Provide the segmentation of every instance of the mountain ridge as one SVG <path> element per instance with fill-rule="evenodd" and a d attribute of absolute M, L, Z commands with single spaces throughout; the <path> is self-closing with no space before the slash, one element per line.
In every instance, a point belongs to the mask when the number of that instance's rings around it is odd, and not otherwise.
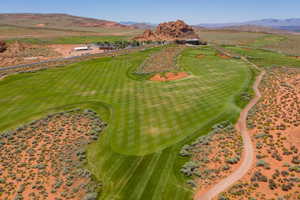
<path fill-rule="evenodd" d="M 223 28 L 236 26 L 253 25 L 258 26 L 267 27 L 275 29 L 293 31 L 300 31 L 300 18 L 277 19 L 274 18 L 269 18 L 267 19 L 255 20 L 243 22 L 231 23 L 202 23 L 195 25 L 198 26 L 199 26 L 207 28 Z"/>

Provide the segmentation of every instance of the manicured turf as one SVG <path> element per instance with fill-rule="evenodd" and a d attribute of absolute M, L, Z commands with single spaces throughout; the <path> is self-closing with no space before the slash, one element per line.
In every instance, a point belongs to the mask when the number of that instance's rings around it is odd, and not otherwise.
<path fill-rule="evenodd" d="M 270 45 L 279 43 L 288 39 L 284 36 L 277 35 L 273 34 L 269 34 L 267 35 L 266 35 L 262 37 L 257 38 L 255 41 L 249 44 L 251 47 L 255 47 L 257 48 L 262 47 L 262 48 L 267 46 Z"/>
<path fill-rule="evenodd" d="M 143 199 L 191 199 L 191 192 L 179 170 L 185 160 L 178 156 L 179 149 L 186 143 L 207 132 L 214 123 L 227 119 L 231 120 L 237 118 L 240 108 L 234 104 L 236 95 L 247 89 L 251 79 L 251 73 L 247 65 L 239 59 L 225 59 L 215 56 L 215 51 L 209 47 L 203 47 L 198 49 L 186 49 L 179 60 L 179 64 L 183 69 L 191 74 L 189 78 L 173 82 L 160 83 L 129 78 L 128 73 L 135 70 L 149 54 L 159 50 L 158 48 L 120 57 L 97 59 L 83 62 L 59 69 L 53 69 L 31 74 L 22 74 L 8 77 L 0 82 L 0 130 L 11 128 L 34 118 L 38 118 L 48 113 L 75 107 L 90 108 L 98 112 L 103 119 L 108 122 L 109 126 L 98 142 L 91 145 L 88 149 L 88 166 L 99 180 L 103 181 L 104 187 L 100 198 L 109 200 L 116 199 L 136 200 Z M 199 59 L 195 57 L 199 54 L 205 54 L 206 57 Z"/>
<path fill-rule="evenodd" d="M 198 32 L 201 38 L 206 41 L 210 43 L 215 43 L 221 45 L 244 45 L 251 44 L 258 39 L 266 36 L 268 34 L 263 33 L 245 32 L 232 31 L 220 30 L 200 30 Z"/>
<path fill-rule="evenodd" d="M 227 46 L 226 49 L 240 55 L 247 56 L 250 61 L 262 67 L 283 66 L 299 67 L 300 65 L 300 59 L 282 54 L 272 51 L 260 49 L 251 48 L 247 48 L 232 46 Z"/>
<path fill-rule="evenodd" d="M 107 41 L 111 42 L 115 41 L 124 40 L 129 40 L 130 38 L 130 36 L 68 36 L 64 37 L 46 38 L 22 38 L 10 39 L 6 41 L 9 42 L 13 42 L 17 41 L 34 44 L 76 44 L 93 43 Z"/>

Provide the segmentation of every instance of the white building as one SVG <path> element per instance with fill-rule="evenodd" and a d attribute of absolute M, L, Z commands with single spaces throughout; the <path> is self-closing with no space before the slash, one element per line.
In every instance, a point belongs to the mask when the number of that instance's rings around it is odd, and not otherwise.
<path fill-rule="evenodd" d="M 81 47 L 76 47 L 75 46 L 74 51 L 86 51 L 91 49 L 87 46 L 83 46 Z"/>

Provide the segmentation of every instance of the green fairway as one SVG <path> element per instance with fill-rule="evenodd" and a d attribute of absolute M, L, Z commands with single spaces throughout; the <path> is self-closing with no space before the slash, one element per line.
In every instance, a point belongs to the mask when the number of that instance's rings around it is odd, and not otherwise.
<path fill-rule="evenodd" d="M 261 47 L 261 48 L 265 47 L 269 45 L 280 43 L 280 42 L 288 40 L 287 39 L 287 38 L 283 36 L 273 34 L 270 34 L 266 35 L 262 37 L 257 38 L 255 41 L 249 44 L 251 47 L 255 47 L 257 48 Z"/>
<path fill-rule="evenodd" d="M 128 75 L 138 67 L 149 54 L 161 50 L 156 48 L 128 55 L 111 58 L 96 59 L 75 64 L 68 67 L 37 72 L 15 75 L 0 81 L 0 130 L 11 128 L 49 113 L 76 107 L 90 108 L 96 111 L 109 125 L 98 142 L 91 145 L 88 149 L 88 166 L 99 180 L 103 182 L 104 188 L 100 198 L 109 200 L 116 199 L 132 200 L 147 199 L 157 200 L 162 199 L 190 199 L 192 194 L 184 179 L 178 171 L 185 160 L 178 156 L 178 152 L 182 145 L 207 132 L 212 125 L 220 121 L 237 119 L 240 109 L 235 103 L 236 97 L 248 88 L 251 78 L 251 73 L 247 64 L 237 59 L 224 59 L 215 55 L 216 51 L 209 47 L 202 47 L 197 49 L 190 48 L 185 50 L 178 61 L 183 70 L 191 73 L 190 77 L 179 81 L 159 83 L 140 79 L 133 79 Z M 199 54 L 205 54 L 206 57 L 199 59 L 195 57 Z"/>
<path fill-rule="evenodd" d="M 225 48 L 228 50 L 238 54 L 244 56 L 248 57 L 249 60 L 254 63 L 261 67 L 283 66 L 299 67 L 300 65 L 300 59 L 286 55 L 282 54 L 269 50 L 258 49 L 252 48 L 246 48 L 234 46 L 226 46 Z"/>

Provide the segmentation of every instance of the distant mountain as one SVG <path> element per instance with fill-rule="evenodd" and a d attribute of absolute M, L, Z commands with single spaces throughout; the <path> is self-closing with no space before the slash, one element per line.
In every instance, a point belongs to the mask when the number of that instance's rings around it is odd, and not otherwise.
<path fill-rule="evenodd" d="M 152 29 L 156 27 L 158 25 L 154 24 L 145 22 L 141 22 L 125 21 L 120 21 L 122 22 L 118 22 L 123 25 L 130 26 L 140 29 Z"/>
<path fill-rule="evenodd" d="M 250 21 L 237 23 L 226 23 L 206 24 L 200 24 L 196 26 L 200 26 L 208 28 L 220 28 L 236 26 L 252 25 L 265 27 L 269 27 L 275 29 L 285 30 L 292 31 L 299 31 L 300 29 L 300 18 L 292 18 L 288 19 L 266 19 Z"/>
<path fill-rule="evenodd" d="M 29 27 L 51 28 L 66 29 L 81 29 L 94 27 L 97 28 L 132 28 L 132 27 L 120 24 L 116 22 L 98 19 L 92 18 L 74 16 L 66 14 L 44 14 L 22 13 L 17 13 L 15 14 L 0 14 L 0 25 L 2 24 L 18 26 Z"/>
<path fill-rule="evenodd" d="M 233 31 L 251 32 L 265 33 L 282 34 L 288 33 L 288 31 L 286 30 L 282 30 L 276 29 L 269 27 L 264 26 L 250 25 L 242 25 L 238 26 L 231 26 L 219 28 L 217 29 Z"/>

